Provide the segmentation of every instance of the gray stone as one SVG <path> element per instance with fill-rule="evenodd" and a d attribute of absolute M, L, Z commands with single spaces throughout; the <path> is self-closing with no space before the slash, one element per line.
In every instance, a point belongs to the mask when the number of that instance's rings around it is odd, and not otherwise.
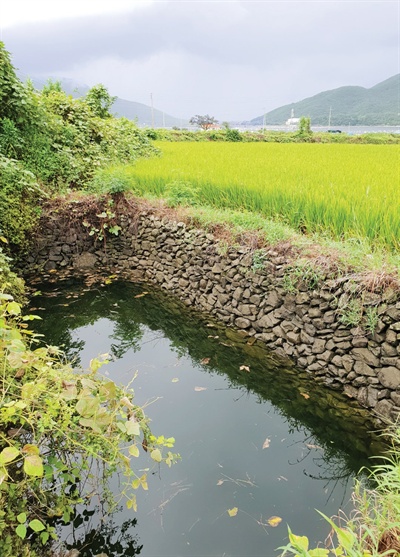
<path fill-rule="evenodd" d="M 321 354 L 325 351 L 326 341 L 325 341 L 321 339 L 316 339 L 313 344 L 312 348 L 312 352 L 315 354 Z"/>
<path fill-rule="evenodd" d="M 368 344 L 368 339 L 365 337 L 354 337 L 351 342 L 354 347 L 359 348 L 366 347 Z"/>
<path fill-rule="evenodd" d="M 301 305 L 309 302 L 310 298 L 309 294 L 306 292 L 301 292 L 296 295 L 295 302 L 296 304 Z"/>
<path fill-rule="evenodd" d="M 233 298 L 238 301 L 240 301 L 242 299 L 243 293 L 243 289 L 239 287 L 237 287 L 233 294 Z"/>
<path fill-rule="evenodd" d="M 398 344 L 398 341 L 396 332 L 390 329 L 386 332 L 386 336 L 385 339 L 387 343 L 395 345 Z"/>
<path fill-rule="evenodd" d="M 384 342 L 381 347 L 382 351 L 382 356 L 386 357 L 390 357 L 397 356 L 397 351 L 396 347 L 391 345 L 391 344 Z"/>
<path fill-rule="evenodd" d="M 396 406 L 400 406 L 400 392 L 391 392 L 390 397 L 392 401 L 393 401 Z"/>
<path fill-rule="evenodd" d="M 354 364 L 354 370 L 358 375 L 369 376 L 375 376 L 376 372 L 369 366 L 365 362 L 357 361 Z"/>
<path fill-rule="evenodd" d="M 270 312 L 262 317 L 257 321 L 255 322 L 255 326 L 256 326 L 262 329 L 271 329 L 277 325 L 278 325 L 279 321 L 279 320 L 275 318 L 272 312 Z"/>
<path fill-rule="evenodd" d="M 386 420 L 390 420 L 391 418 L 391 412 L 394 406 L 391 402 L 386 399 L 385 399 L 378 401 L 374 409 L 376 415 Z"/>
<path fill-rule="evenodd" d="M 400 369 L 391 366 L 389 367 L 385 367 L 378 371 L 378 378 L 381 384 L 385 387 L 392 389 L 396 389 L 400 387 Z"/>
<path fill-rule="evenodd" d="M 286 339 L 290 342 L 294 344 L 298 344 L 300 340 L 300 334 L 293 331 L 290 331 L 286 333 Z"/>
<path fill-rule="evenodd" d="M 73 259 L 73 264 L 74 268 L 81 270 L 86 269 L 94 269 L 96 265 L 97 261 L 97 256 L 89 252 L 85 252 L 80 255 L 75 256 Z"/>
<path fill-rule="evenodd" d="M 311 318 L 317 318 L 321 317 L 322 313 L 320 309 L 317 307 L 315 308 L 310 308 L 308 314 L 310 317 Z"/>
<path fill-rule="evenodd" d="M 272 307 L 272 308 L 276 308 L 281 305 L 282 301 L 279 295 L 276 290 L 272 290 L 269 294 L 267 298 L 265 300 L 266 305 Z"/>
<path fill-rule="evenodd" d="M 239 318 L 235 319 L 235 325 L 240 329 L 246 329 L 250 327 L 251 326 L 251 322 L 247 319 L 242 317 L 237 317 Z"/>
<path fill-rule="evenodd" d="M 311 344 L 314 342 L 314 338 L 306 333 L 305 330 L 306 329 L 302 329 L 300 333 L 301 342 L 305 344 Z"/>
<path fill-rule="evenodd" d="M 353 369 L 354 362 L 350 355 L 343 355 L 342 358 L 343 365 L 346 371 L 349 372 Z"/>
<path fill-rule="evenodd" d="M 364 362 L 371 366 L 375 367 L 379 367 L 380 363 L 378 358 L 367 348 L 353 348 L 352 352 L 356 360 L 359 360 Z"/>

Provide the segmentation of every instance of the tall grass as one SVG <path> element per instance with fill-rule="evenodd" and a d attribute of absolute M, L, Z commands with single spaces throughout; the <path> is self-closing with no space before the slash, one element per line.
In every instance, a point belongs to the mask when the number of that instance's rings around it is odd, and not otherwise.
<path fill-rule="evenodd" d="M 132 167 L 108 169 L 108 173 L 121 172 L 137 193 L 164 196 L 168 183 L 180 181 L 197 189 L 196 197 L 199 203 L 220 208 L 244 209 L 277 219 L 299 230 L 307 232 L 322 232 L 336 239 L 366 238 L 371 244 L 396 251 L 400 246 L 400 162 L 398 145 L 301 144 L 247 143 L 160 143 L 156 145 L 162 149 L 162 157 L 155 159 L 140 160 Z"/>

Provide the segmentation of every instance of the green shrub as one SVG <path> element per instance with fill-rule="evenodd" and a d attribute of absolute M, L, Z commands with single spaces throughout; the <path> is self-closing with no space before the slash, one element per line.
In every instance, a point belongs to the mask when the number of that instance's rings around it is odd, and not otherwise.
<path fill-rule="evenodd" d="M 198 201 L 198 189 L 193 186 L 190 182 L 178 181 L 174 181 L 167 184 L 165 190 L 165 195 L 168 205 L 172 207 L 181 206 L 179 205 L 187 206 L 196 205 Z"/>
<path fill-rule="evenodd" d="M 45 192 L 41 189 L 32 173 L 24 169 L 22 165 L 17 161 L 7 158 L 0 154 L 0 228 L 7 241 L 7 251 L 20 250 L 26 250 L 28 246 L 27 238 L 37 223 L 40 215 L 40 202 L 46 196 Z"/>

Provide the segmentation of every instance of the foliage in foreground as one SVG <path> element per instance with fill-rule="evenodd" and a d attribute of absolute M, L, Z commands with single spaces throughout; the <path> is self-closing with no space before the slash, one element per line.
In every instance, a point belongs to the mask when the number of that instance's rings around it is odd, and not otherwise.
<path fill-rule="evenodd" d="M 331 519 L 320 513 L 332 529 L 323 547 L 309 548 L 309 541 L 307 537 L 293 534 L 289 527 L 289 544 L 278 549 L 284 550 L 280 557 L 292 554 L 298 557 L 372 557 L 395 556 L 400 554 L 400 456 L 399 452 L 400 438 L 400 429 L 396 428 L 390 435 L 393 442 L 393 447 L 385 457 L 379 457 L 382 463 L 372 468 L 370 475 L 371 482 L 375 485 L 375 489 L 368 489 L 361 481 L 356 480 L 353 500 L 355 509 L 348 518 L 342 514 L 335 522 Z"/>
<path fill-rule="evenodd" d="M 59 83 L 49 82 L 39 93 L 29 84 L 23 84 L 17 76 L 9 54 L 5 49 L 4 44 L 0 41 L 0 228 L 9 241 L 11 248 L 26 249 L 26 239 L 34 228 L 40 214 L 41 201 L 48 195 L 61 192 L 70 187 L 79 188 L 100 168 L 111 163 L 132 163 L 140 156 L 150 156 L 157 153 L 147 137 L 134 123 L 124 118 L 113 118 L 109 112 L 113 99 L 102 84 L 94 86 L 84 98 L 76 99 L 63 92 Z"/>
<path fill-rule="evenodd" d="M 118 387 L 113 381 L 100 377 L 96 372 L 106 362 L 99 359 L 92 359 L 89 372 L 75 371 L 69 363 L 63 362 L 61 352 L 55 347 L 35 347 L 36 336 L 27 328 L 28 322 L 36 318 L 32 315 L 22 315 L 20 306 L 11 295 L 1 292 L 0 297 L 0 431 L 0 554 L 4 557 L 19 555 L 45 555 L 57 537 L 56 526 L 71 521 L 77 504 L 89 504 L 94 494 L 107 491 L 107 483 L 114 473 L 121 472 L 125 479 L 120 497 L 125 498 L 127 507 L 136 510 L 136 488 L 147 489 L 147 473 L 135 473 L 133 464 L 143 446 L 155 463 L 166 462 L 170 467 L 176 457 L 170 450 L 175 439 L 152 436 L 144 410 L 133 402 L 134 393 L 132 389 Z M 109 499 L 111 509 L 119 502 Z"/>

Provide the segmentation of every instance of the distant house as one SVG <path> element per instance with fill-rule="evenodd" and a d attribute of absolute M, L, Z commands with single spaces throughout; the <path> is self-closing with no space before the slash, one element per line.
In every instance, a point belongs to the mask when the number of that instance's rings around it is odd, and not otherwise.
<path fill-rule="evenodd" d="M 284 123 L 288 126 L 295 126 L 299 124 L 300 120 L 300 118 L 295 118 L 294 115 L 294 109 L 292 109 L 291 112 L 291 117 Z"/>

